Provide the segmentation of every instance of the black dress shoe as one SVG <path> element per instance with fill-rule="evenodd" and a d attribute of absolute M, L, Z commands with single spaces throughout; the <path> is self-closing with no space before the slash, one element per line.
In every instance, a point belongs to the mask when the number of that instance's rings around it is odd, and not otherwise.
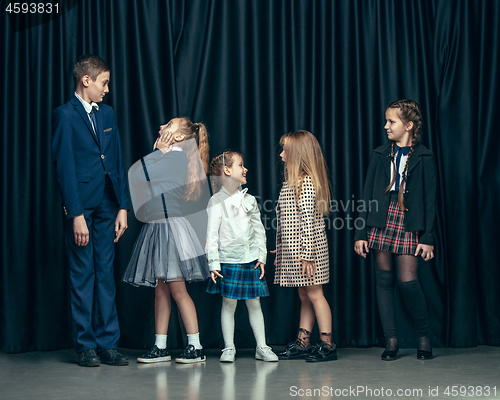
<path fill-rule="evenodd" d="M 396 350 L 384 350 L 384 351 L 381 356 L 381 359 L 385 361 L 394 361 L 397 359 L 399 348 L 396 348 Z"/>
<path fill-rule="evenodd" d="M 128 359 L 121 354 L 115 349 L 109 349 L 103 351 L 99 353 L 99 357 L 102 363 L 105 364 L 119 366 L 129 365 Z"/>
<path fill-rule="evenodd" d="M 324 343 L 319 343 L 313 347 L 312 351 L 310 355 L 306 357 L 305 362 L 317 362 L 337 360 L 337 356 L 336 345 L 334 344 L 330 347 Z"/>
<path fill-rule="evenodd" d="M 94 349 L 90 349 L 82 352 L 78 354 L 78 362 L 80 366 L 87 367 L 96 367 L 100 366 L 101 362 Z"/>
<path fill-rule="evenodd" d="M 311 354 L 312 348 L 310 343 L 305 347 L 301 347 L 298 340 L 289 343 L 286 348 L 283 352 L 277 353 L 279 359 L 281 360 L 304 359 Z"/>
<path fill-rule="evenodd" d="M 433 357 L 432 348 L 431 351 L 428 351 L 417 349 L 417 359 L 421 360 L 425 360 L 432 359 Z"/>

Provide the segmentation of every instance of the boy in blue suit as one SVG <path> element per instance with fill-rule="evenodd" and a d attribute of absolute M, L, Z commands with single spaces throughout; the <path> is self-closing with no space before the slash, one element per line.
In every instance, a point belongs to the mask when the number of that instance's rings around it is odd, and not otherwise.
<path fill-rule="evenodd" d="M 114 246 L 127 228 L 127 212 L 131 207 L 129 198 L 127 178 L 122 159 L 119 133 L 112 107 L 100 103 L 109 90 L 110 69 L 103 60 L 93 55 L 83 55 L 77 61 L 73 70 L 76 89 L 71 100 L 53 111 L 53 129 L 52 150 L 64 214 L 64 236 L 66 253 L 69 259 L 70 272 L 71 306 L 75 348 L 78 354 L 79 366 L 98 366 L 102 363 L 113 365 L 128 365 L 128 360 L 116 350 L 120 334 L 115 303 L 115 286 L 113 270 Z"/>

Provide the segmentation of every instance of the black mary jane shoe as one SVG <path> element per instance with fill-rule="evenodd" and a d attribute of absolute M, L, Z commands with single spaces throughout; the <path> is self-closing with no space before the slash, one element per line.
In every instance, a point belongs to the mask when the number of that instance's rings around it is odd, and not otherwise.
<path fill-rule="evenodd" d="M 283 352 L 277 353 L 278 358 L 281 360 L 305 359 L 311 354 L 313 347 L 310 343 L 305 347 L 300 347 L 300 343 L 297 339 L 296 341 L 289 343 L 286 348 Z"/>
<path fill-rule="evenodd" d="M 417 349 L 417 359 L 421 360 L 425 360 L 432 359 L 433 357 L 432 349 L 431 351 L 428 351 Z"/>
<path fill-rule="evenodd" d="M 305 362 L 321 362 L 328 361 L 337 360 L 337 354 L 336 345 L 334 344 L 330 347 L 324 343 L 317 343 L 313 348 L 310 355 L 305 358 Z"/>
<path fill-rule="evenodd" d="M 397 359 L 398 355 L 399 348 L 396 348 L 396 350 L 384 350 L 384 351 L 381 356 L 381 360 L 386 361 L 394 361 Z"/>

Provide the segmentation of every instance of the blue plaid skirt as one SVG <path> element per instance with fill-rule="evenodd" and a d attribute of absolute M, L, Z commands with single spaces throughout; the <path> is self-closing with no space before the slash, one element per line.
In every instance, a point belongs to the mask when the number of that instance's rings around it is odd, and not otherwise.
<path fill-rule="evenodd" d="M 241 264 L 231 264 L 221 263 L 221 274 L 223 278 L 218 277 L 215 284 L 210 279 L 207 289 L 207 293 L 215 294 L 219 293 L 224 297 L 232 299 L 251 299 L 269 296 L 269 292 L 265 278 L 259 280 L 260 272 L 260 268 L 254 269 L 257 261 Z"/>

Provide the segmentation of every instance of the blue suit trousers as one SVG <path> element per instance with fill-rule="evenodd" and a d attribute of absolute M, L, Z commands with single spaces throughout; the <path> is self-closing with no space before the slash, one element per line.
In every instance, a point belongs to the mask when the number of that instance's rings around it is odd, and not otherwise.
<path fill-rule="evenodd" d="M 115 285 L 113 269 L 115 250 L 114 246 L 115 228 L 115 221 L 118 210 L 118 204 L 109 178 L 107 178 L 103 198 L 96 208 L 83 210 L 89 232 L 89 243 L 85 246 L 78 246 L 75 242 L 72 219 L 64 219 L 64 232 L 66 253 L 69 259 L 71 300 L 71 308 L 73 323 L 73 336 L 75 348 L 78 353 L 91 349 L 100 351 L 117 347 L 120 335 L 118 320 L 115 302 Z"/>

